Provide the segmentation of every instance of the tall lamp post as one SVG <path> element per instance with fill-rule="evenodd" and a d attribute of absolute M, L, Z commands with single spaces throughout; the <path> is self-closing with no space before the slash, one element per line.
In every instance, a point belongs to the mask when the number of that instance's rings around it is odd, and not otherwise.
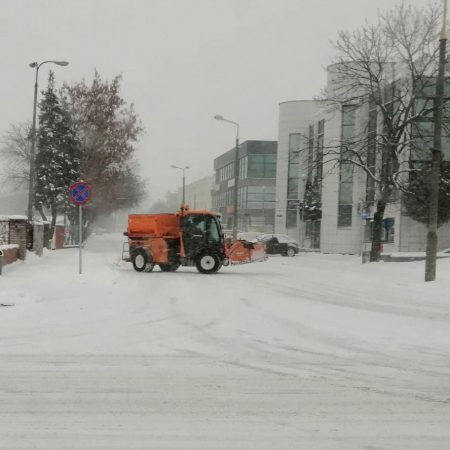
<path fill-rule="evenodd" d="M 39 68 L 44 64 L 50 63 L 55 64 L 61 66 L 67 66 L 69 63 L 65 61 L 45 61 L 41 63 L 34 62 L 29 64 L 30 67 L 36 69 L 35 74 L 34 102 L 33 107 L 33 118 L 31 136 L 30 166 L 29 183 L 28 213 L 28 220 L 32 221 L 33 211 L 34 184 L 35 174 L 35 156 L 36 134 L 36 124 L 37 104 L 38 82 L 38 76 Z"/>
<path fill-rule="evenodd" d="M 188 166 L 184 167 L 184 168 L 173 165 L 171 165 L 171 168 L 178 169 L 183 171 L 183 182 L 182 199 L 182 203 L 184 209 L 185 201 L 185 170 L 189 169 L 190 167 Z"/>
<path fill-rule="evenodd" d="M 234 185 L 233 218 L 233 241 L 237 240 L 238 222 L 238 190 L 239 168 L 239 124 L 235 122 L 225 119 L 222 115 L 217 115 L 213 117 L 217 120 L 224 121 L 236 125 L 237 129 L 236 140 L 234 168 Z"/>

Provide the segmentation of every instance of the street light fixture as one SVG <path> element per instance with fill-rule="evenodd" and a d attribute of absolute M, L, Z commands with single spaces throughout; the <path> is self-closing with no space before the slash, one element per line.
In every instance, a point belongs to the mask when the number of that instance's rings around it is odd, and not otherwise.
<path fill-rule="evenodd" d="M 69 63 L 66 61 L 45 61 L 40 64 L 36 62 L 30 63 L 29 66 L 36 69 L 35 82 L 34 96 L 33 113 L 33 118 L 31 136 L 30 166 L 29 182 L 28 215 L 28 220 L 32 221 L 33 211 L 34 184 L 35 172 L 35 155 L 36 133 L 36 125 L 37 103 L 38 81 L 38 75 L 39 69 L 43 64 L 52 63 L 61 66 L 67 66 Z"/>
<path fill-rule="evenodd" d="M 182 170 L 183 172 L 183 184 L 182 199 L 182 203 L 184 209 L 185 203 L 185 170 L 189 169 L 191 167 L 189 166 L 185 166 L 184 168 L 176 166 L 177 165 L 172 165 L 169 167 L 176 169 Z"/>
<path fill-rule="evenodd" d="M 226 119 L 220 115 L 215 115 L 214 119 L 227 122 L 236 125 L 237 129 L 236 140 L 234 168 L 234 199 L 233 204 L 234 202 L 233 209 L 233 240 L 237 240 L 238 212 L 238 190 L 239 168 L 239 123 L 235 122 Z"/>

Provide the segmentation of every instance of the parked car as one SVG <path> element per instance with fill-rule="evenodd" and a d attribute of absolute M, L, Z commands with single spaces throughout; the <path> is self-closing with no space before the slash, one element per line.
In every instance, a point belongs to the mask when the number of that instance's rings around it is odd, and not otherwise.
<path fill-rule="evenodd" d="M 287 256 L 292 257 L 299 253 L 299 243 L 290 237 L 290 236 L 278 234 L 264 234 L 266 235 L 259 236 L 257 240 L 261 243 L 265 245 L 266 251 L 268 255 L 280 254 L 283 256 Z"/>

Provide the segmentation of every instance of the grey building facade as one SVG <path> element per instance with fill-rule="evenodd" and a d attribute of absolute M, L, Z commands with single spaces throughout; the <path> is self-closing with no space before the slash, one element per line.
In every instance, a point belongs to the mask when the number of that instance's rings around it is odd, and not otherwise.
<path fill-rule="evenodd" d="M 270 141 L 248 140 L 239 145 L 238 219 L 238 231 L 249 231 L 272 232 L 274 225 L 276 199 L 275 198 L 277 162 L 277 141 Z M 212 198 L 213 210 L 221 214 L 224 228 L 233 229 L 233 212 L 235 172 L 234 173 L 235 147 L 214 160 L 215 183 Z"/>

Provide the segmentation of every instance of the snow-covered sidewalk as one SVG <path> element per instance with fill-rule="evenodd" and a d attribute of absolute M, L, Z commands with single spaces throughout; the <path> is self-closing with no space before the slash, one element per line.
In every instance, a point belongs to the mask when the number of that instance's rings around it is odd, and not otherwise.
<path fill-rule="evenodd" d="M 376 449 L 444 449 L 450 440 L 450 260 L 438 260 L 438 282 L 423 283 L 424 262 L 363 264 L 358 257 L 314 254 L 301 254 L 294 258 L 273 257 L 265 263 L 225 268 L 216 276 L 205 276 L 188 267 L 173 273 L 138 274 L 128 264 L 120 261 L 122 236 L 106 235 L 93 238 L 85 248 L 83 276 L 78 274 L 77 249 L 47 252 L 43 258 L 32 257 L 28 262 L 8 265 L 0 279 L 0 304 L 11 305 L 0 308 L 0 449 L 151 449 Z"/>

